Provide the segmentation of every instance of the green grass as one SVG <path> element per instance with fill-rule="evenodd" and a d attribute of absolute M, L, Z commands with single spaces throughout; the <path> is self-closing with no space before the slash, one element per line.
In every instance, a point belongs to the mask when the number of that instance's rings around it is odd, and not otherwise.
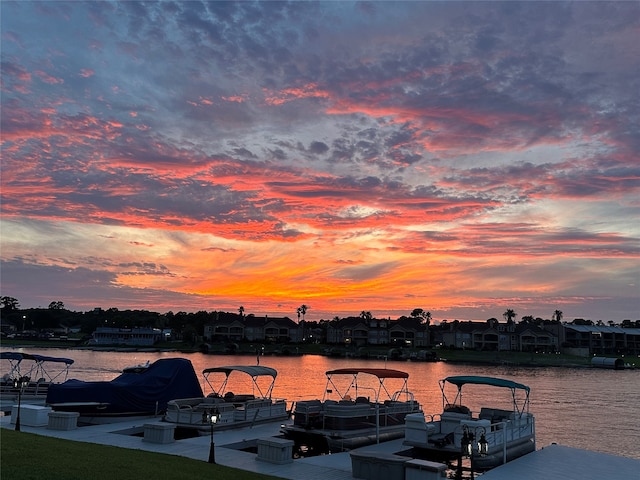
<path fill-rule="evenodd" d="M 148 479 L 159 480 L 192 480 L 205 479 L 228 480 L 273 480 L 278 478 L 177 456 L 67 440 L 4 429 L 0 429 L 0 438 L 1 478 L 9 480 L 142 480 Z"/>

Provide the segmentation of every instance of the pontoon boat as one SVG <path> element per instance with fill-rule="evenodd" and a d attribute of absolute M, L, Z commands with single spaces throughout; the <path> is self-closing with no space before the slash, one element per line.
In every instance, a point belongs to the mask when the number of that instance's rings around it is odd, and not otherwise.
<path fill-rule="evenodd" d="M 75 362 L 71 359 L 16 352 L 0 352 L 0 359 L 9 361 L 9 371 L 5 373 L 0 382 L 0 393 L 1 411 L 10 412 L 13 405 L 17 403 L 19 392 L 22 404 L 29 404 L 44 405 L 49 387 L 54 383 L 63 381 L 67 379 L 70 366 Z M 19 387 L 17 381 L 22 379 L 23 383 Z"/>
<path fill-rule="evenodd" d="M 236 365 L 209 368 L 202 370 L 206 390 L 211 392 L 206 396 L 174 399 L 168 403 L 165 417 L 165 421 L 174 423 L 181 427 L 196 429 L 206 433 L 211 426 L 202 422 L 207 414 L 216 411 L 218 420 L 214 426 L 215 430 L 234 428 L 268 422 L 286 420 L 289 416 L 285 399 L 272 398 L 272 393 L 277 375 L 277 370 L 266 366 L 252 365 Z M 250 379 L 251 392 L 235 393 L 229 389 L 240 385 L 241 379 L 236 373 L 244 374 L 244 380 Z M 235 379 L 229 383 L 231 376 Z"/>
<path fill-rule="evenodd" d="M 535 423 L 533 415 L 529 411 L 529 401 L 530 387 L 507 379 L 478 376 L 452 376 L 439 381 L 443 402 L 443 412 L 426 418 L 422 413 L 407 416 L 404 444 L 414 447 L 415 456 L 432 461 L 459 461 L 462 455 L 470 458 L 472 470 L 483 471 L 512 460 L 535 450 Z M 462 388 L 466 385 L 506 388 L 511 392 L 512 410 L 483 406 L 475 417 L 470 409 L 462 403 Z M 447 385 L 455 386 L 456 395 L 452 403 L 447 400 L 445 389 Z"/>
<path fill-rule="evenodd" d="M 344 368 L 326 372 L 327 382 L 324 394 L 322 399 L 297 401 L 295 405 L 293 425 L 283 426 L 281 430 L 285 437 L 295 442 L 295 455 L 314 455 L 324 453 L 345 451 L 368 445 L 403 437 L 405 417 L 409 414 L 421 412 L 421 407 L 408 388 L 408 373 L 393 369 L 371 368 Z M 391 394 L 387 388 L 387 383 L 392 384 L 399 384 L 399 389 Z M 339 378 L 348 379 L 346 387 L 340 382 Z"/>

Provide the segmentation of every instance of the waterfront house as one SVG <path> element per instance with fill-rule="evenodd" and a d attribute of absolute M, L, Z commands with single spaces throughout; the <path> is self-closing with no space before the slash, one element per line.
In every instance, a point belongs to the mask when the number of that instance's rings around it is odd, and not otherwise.
<path fill-rule="evenodd" d="M 162 330 L 153 328 L 126 328 L 104 327 L 98 327 L 92 335 L 91 343 L 97 345 L 116 345 L 139 346 L 151 346 L 163 339 L 163 335 Z"/>
<path fill-rule="evenodd" d="M 220 314 L 215 320 L 204 326 L 204 338 L 208 341 L 224 341 L 228 343 L 232 343 L 245 340 L 250 342 L 257 341 L 275 343 L 286 343 L 291 342 L 296 343 L 302 341 L 302 325 L 298 325 L 288 317 L 257 317 L 253 315 L 244 316 L 232 314 Z"/>

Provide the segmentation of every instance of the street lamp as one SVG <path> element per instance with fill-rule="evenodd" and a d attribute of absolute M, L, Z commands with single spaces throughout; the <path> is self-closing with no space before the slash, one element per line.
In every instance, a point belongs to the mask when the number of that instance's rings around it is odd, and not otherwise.
<path fill-rule="evenodd" d="M 461 441 L 461 453 L 465 456 L 471 456 L 473 452 L 473 448 L 472 443 L 474 439 L 474 435 L 465 423 L 463 426 L 463 435 Z"/>
<path fill-rule="evenodd" d="M 213 436 L 213 432 L 214 426 L 217 422 L 219 418 L 219 414 L 218 409 L 214 407 L 212 410 L 207 410 L 203 412 L 202 419 L 202 423 L 210 424 L 210 450 L 209 454 L 208 463 L 215 464 L 215 450 Z"/>
<path fill-rule="evenodd" d="M 16 432 L 21 430 L 20 421 L 21 399 L 22 393 L 24 389 L 30 382 L 30 377 L 26 376 L 21 376 L 21 377 L 14 379 L 14 388 L 18 389 L 18 407 L 15 428 Z"/>
<path fill-rule="evenodd" d="M 478 442 L 478 451 L 479 455 L 483 457 L 487 455 L 488 453 L 489 443 L 486 438 L 485 433 L 485 429 L 484 427 L 480 427 L 481 431 L 480 438 Z"/>
<path fill-rule="evenodd" d="M 474 472 L 473 468 L 474 464 L 473 460 L 475 451 L 473 443 L 478 431 L 480 432 L 480 437 L 477 444 L 477 453 L 481 456 L 486 456 L 488 453 L 488 447 L 489 445 L 485 435 L 486 431 L 484 427 L 477 427 L 473 432 L 468 427 L 465 423 L 463 426 L 463 435 L 461 441 L 461 449 L 458 467 L 458 473 L 457 478 L 462 479 L 462 457 L 465 456 L 470 459 L 470 476 L 471 480 L 474 480 Z"/>

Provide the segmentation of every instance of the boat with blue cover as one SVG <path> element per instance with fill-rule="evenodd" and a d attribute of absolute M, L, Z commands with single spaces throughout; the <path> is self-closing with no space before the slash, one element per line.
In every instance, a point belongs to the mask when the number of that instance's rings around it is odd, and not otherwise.
<path fill-rule="evenodd" d="M 162 358 L 141 369 L 127 369 L 117 377 L 110 381 L 84 381 L 72 379 L 60 384 L 50 386 L 45 402 L 55 411 L 80 412 L 79 424 L 107 423 L 136 416 L 150 416 L 163 414 L 170 400 L 183 397 L 202 396 L 202 389 L 192 364 L 187 358 Z"/>

